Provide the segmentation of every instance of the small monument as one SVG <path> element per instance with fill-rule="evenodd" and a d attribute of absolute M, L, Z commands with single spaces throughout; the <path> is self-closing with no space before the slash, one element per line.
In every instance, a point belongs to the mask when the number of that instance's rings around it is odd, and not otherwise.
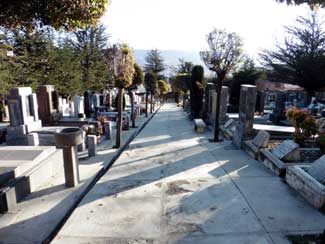
<path fill-rule="evenodd" d="M 91 91 L 86 91 L 84 94 L 84 111 L 87 119 L 88 118 L 92 118 L 93 116 L 94 110 L 93 99 L 93 95 Z"/>
<path fill-rule="evenodd" d="M 227 119 L 227 110 L 228 94 L 228 90 L 229 90 L 227 86 L 222 86 L 221 94 L 220 107 L 220 114 L 219 119 L 221 123 L 224 123 Z"/>
<path fill-rule="evenodd" d="M 42 121 L 43 125 L 47 126 L 52 125 L 56 125 L 56 124 L 61 118 L 62 114 L 59 111 L 62 109 L 59 109 L 59 96 L 57 91 L 55 90 L 53 85 L 45 85 L 38 88 L 37 92 L 37 96 L 39 107 L 39 116 Z"/>
<path fill-rule="evenodd" d="M 84 98 L 81 96 L 74 96 L 74 117 L 79 118 L 84 118 L 84 112 L 85 114 L 84 107 Z"/>
<path fill-rule="evenodd" d="M 239 122 L 236 127 L 236 130 L 233 136 L 233 141 L 235 145 L 239 148 L 243 147 L 242 146 L 244 141 L 250 138 L 253 134 L 253 125 L 255 109 L 256 99 L 256 86 L 250 85 L 241 85 L 240 95 L 239 114 Z"/>
<path fill-rule="evenodd" d="M 7 127 L 7 136 L 6 140 L 9 145 L 28 145 L 28 139 L 27 134 L 40 129 L 42 127 L 42 123 L 39 119 L 38 112 L 38 106 L 36 94 L 32 93 L 32 89 L 29 87 L 18 87 L 10 89 L 10 93 L 7 97 L 9 111 L 10 117 L 10 126 Z"/>

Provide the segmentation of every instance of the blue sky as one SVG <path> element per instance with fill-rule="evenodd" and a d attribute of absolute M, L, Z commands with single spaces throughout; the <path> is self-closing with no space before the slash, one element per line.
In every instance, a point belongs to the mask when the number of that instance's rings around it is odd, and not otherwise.
<path fill-rule="evenodd" d="M 253 57 L 263 48 L 272 48 L 275 42 L 283 39 L 284 31 L 283 26 L 293 24 L 295 19 L 300 15 L 307 15 L 309 8 L 308 6 L 288 6 L 275 2 L 275 0 L 112 0 L 108 10 L 102 19 L 112 37 L 111 42 L 126 42 L 136 49 L 148 49 L 157 48 L 163 50 L 177 50 L 200 51 L 206 46 L 205 38 L 206 34 L 214 28 L 224 28 L 229 31 L 233 31 L 238 33 L 243 38 L 246 52 Z M 321 14 L 325 16 L 323 9 Z"/>

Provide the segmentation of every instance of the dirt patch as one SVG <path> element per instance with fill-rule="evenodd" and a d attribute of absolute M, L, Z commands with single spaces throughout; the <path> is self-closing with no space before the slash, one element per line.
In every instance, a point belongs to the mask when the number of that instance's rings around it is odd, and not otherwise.
<path fill-rule="evenodd" d="M 188 181 L 184 180 L 177 180 L 179 181 L 169 182 L 167 185 L 167 189 L 166 194 L 171 195 L 175 195 L 190 192 L 192 192 L 193 191 L 185 189 L 180 185 L 188 184 L 186 185 L 191 184 Z"/>

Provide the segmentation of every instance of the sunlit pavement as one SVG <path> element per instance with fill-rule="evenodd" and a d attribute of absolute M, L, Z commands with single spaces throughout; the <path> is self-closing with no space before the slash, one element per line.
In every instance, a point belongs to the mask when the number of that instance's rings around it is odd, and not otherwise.
<path fill-rule="evenodd" d="M 103 176 L 86 196 L 55 238 L 54 243 L 105 243 L 114 244 L 155 243 L 232 244 L 245 243 L 250 244 L 289 243 L 285 238 L 285 234 L 322 232 L 325 225 L 325 217 L 310 206 L 283 182 L 271 173 L 259 163 L 240 150 L 236 150 L 229 141 L 218 143 L 209 143 L 208 139 L 213 133 L 198 134 L 194 132 L 192 122 L 187 119 L 185 113 L 174 104 L 166 104 L 136 138 L 108 172 Z"/>

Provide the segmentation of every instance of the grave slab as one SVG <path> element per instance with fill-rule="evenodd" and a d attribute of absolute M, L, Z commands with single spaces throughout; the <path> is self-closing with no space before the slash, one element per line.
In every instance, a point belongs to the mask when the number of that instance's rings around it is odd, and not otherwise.
<path fill-rule="evenodd" d="M 297 151 L 299 155 L 299 149 L 298 151 L 299 146 L 298 144 L 291 140 L 286 140 L 279 145 L 279 146 L 272 150 L 272 153 L 273 155 L 281 160 L 295 161 L 299 160 L 299 156 L 297 159 L 296 155 Z"/>
<path fill-rule="evenodd" d="M 310 165 L 310 166 L 308 169 L 308 174 L 309 174 L 315 179 L 323 184 L 325 184 L 325 155 L 323 155 L 323 156 Z"/>

